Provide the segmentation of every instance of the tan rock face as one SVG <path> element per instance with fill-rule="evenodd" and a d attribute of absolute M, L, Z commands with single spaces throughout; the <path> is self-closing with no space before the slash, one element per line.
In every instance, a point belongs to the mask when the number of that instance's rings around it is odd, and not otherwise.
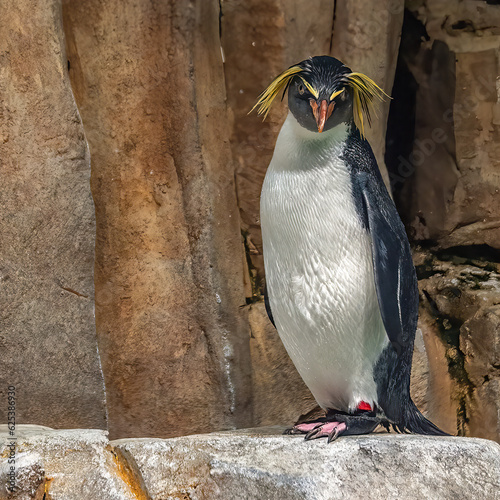
<path fill-rule="evenodd" d="M 414 241 L 421 242 L 429 249 L 418 257 L 422 303 L 420 321 L 430 363 L 426 399 L 429 416 L 446 430 L 457 429 L 460 434 L 483 436 L 499 440 L 498 422 L 499 374 L 494 360 L 498 336 L 496 320 L 499 284 L 498 272 L 500 232 L 500 179 L 498 172 L 497 90 L 500 13 L 498 7 L 484 2 L 463 1 L 451 10 L 449 2 L 439 0 L 435 2 L 408 2 L 395 85 L 395 99 L 389 122 L 387 158 L 398 207 Z"/>
<path fill-rule="evenodd" d="M 496 305 L 483 308 L 471 318 L 466 321 L 461 328 L 460 346 L 465 356 L 465 368 L 474 387 L 467 401 L 469 412 L 469 426 L 471 435 L 492 439 L 500 441 L 500 420 L 498 416 L 500 412 L 500 298 L 496 298 Z"/>
<path fill-rule="evenodd" d="M 486 244 L 500 249 L 500 177 L 498 173 L 498 107 L 497 76 L 500 72 L 497 51 L 500 41 L 500 12 L 497 7 L 484 2 L 464 1 L 450 11 L 449 2 L 440 0 L 435 2 L 421 2 L 413 8 L 405 25 L 409 30 L 413 29 L 413 42 L 403 36 L 402 60 L 418 87 L 416 91 L 416 113 L 414 137 L 409 150 L 398 163 L 396 175 L 403 184 L 409 179 L 400 197 L 407 221 L 411 223 L 417 240 L 435 239 L 441 247 Z M 414 27 L 420 22 L 421 32 Z M 428 41 L 421 42 L 422 36 L 426 36 Z"/>
<path fill-rule="evenodd" d="M 0 7 L 0 36 L 2 40 L 0 55 L 0 149 L 2 180 L 0 195 L 0 215 L 1 235 L 0 252 L 1 314 L 0 341 L 1 359 L 0 382 L 1 413 L 7 422 L 7 386 L 16 386 L 16 421 L 67 427 L 106 427 L 104 390 L 97 349 L 93 310 L 94 306 L 93 274 L 95 231 L 94 209 L 89 186 L 90 166 L 86 139 L 68 78 L 59 1 L 42 0 L 3 3 Z"/>
<path fill-rule="evenodd" d="M 252 416 L 248 408 L 251 391 L 247 323 L 244 310 L 243 275 L 238 215 L 235 198 L 218 27 L 218 2 L 198 2 L 192 6 L 184 2 L 100 2 L 91 0 L 65 3 L 64 9 L 72 83 L 87 131 L 92 159 L 92 188 L 96 203 L 97 225 L 96 286 L 96 319 L 102 363 L 107 387 L 111 436 L 166 436 L 246 425 Z"/>
<path fill-rule="evenodd" d="M 500 273 L 489 264 L 466 261 L 429 259 L 419 267 L 419 272 L 428 274 L 420 282 L 423 308 L 421 314 L 422 328 L 427 338 L 426 345 L 431 353 L 437 350 L 444 353 L 430 363 L 441 376 L 430 376 L 429 383 L 431 406 L 428 415 L 450 432 L 455 415 L 455 427 L 460 434 L 479 436 L 499 441 L 498 414 L 500 397 L 498 379 L 500 332 L 499 308 L 500 300 Z M 446 360 L 447 370 L 443 370 L 443 360 Z"/>
<path fill-rule="evenodd" d="M 18 419 L 56 426 L 106 427 L 106 413 L 93 316 L 93 248 L 96 243 L 95 310 L 100 351 L 108 395 L 111 436 L 167 436 L 254 424 L 289 423 L 313 410 L 315 404 L 287 356 L 259 301 L 264 277 L 259 216 L 260 187 L 287 107 L 277 102 L 265 124 L 255 115 L 247 116 L 258 95 L 281 70 L 311 55 L 331 54 L 375 79 L 387 92 L 391 90 L 403 12 L 403 0 L 378 2 L 320 0 L 313 8 L 304 0 L 238 0 L 186 2 L 63 1 L 67 50 L 65 54 L 59 2 L 22 0 L 0 7 L 0 30 L 5 47 L 0 53 L 0 154 L 4 186 L 0 193 L 2 311 L 0 396 L 5 403 L 5 388 L 12 383 L 22 391 L 17 408 Z M 407 117 L 415 118 L 406 163 L 396 164 L 398 205 L 416 240 L 437 245 L 419 261 L 422 305 L 412 382 L 414 396 L 421 409 L 443 429 L 498 439 L 499 364 L 498 359 L 498 269 L 492 264 L 454 259 L 461 245 L 487 253 L 499 248 L 498 93 L 497 88 L 500 10 L 482 1 L 464 0 L 451 12 L 447 0 L 409 2 L 414 38 L 403 37 L 406 86 L 393 102 L 407 102 L 408 108 L 394 124 L 404 132 Z M 386 116 L 390 105 L 384 104 L 368 136 L 382 167 Z M 68 69 L 90 147 L 97 218 L 97 241 L 89 185 L 89 151 L 68 80 Z M 450 257 L 439 254 L 450 247 Z"/>

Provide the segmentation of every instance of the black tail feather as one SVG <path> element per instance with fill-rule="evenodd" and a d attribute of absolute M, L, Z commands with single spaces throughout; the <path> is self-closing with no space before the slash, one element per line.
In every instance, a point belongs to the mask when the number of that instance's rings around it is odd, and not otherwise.
<path fill-rule="evenodd" d="M 404 409 L 401 422 L 395 422 L 393 426 L 400 432 L 408 432 L 425 435 L 448 436 L 450 435 L 443 431 L 422 415 L 412 400 L 410 399 L 408 406 Z"/>

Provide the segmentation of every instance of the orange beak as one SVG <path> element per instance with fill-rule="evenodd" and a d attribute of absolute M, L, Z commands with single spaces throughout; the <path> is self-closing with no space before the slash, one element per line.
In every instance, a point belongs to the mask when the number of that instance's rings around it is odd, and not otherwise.
<path fill-rule="evenodd" d="M 322 100 L 319 107 L 316 100 L 310 98 L 310 105 L 313 111 L 314 116 L 318 127 L 318 132 L 322 133 L 326 121 L 331 115 L 333 111 L 335 103 L 333 100 L 329 105 L 326 100 Z"/>

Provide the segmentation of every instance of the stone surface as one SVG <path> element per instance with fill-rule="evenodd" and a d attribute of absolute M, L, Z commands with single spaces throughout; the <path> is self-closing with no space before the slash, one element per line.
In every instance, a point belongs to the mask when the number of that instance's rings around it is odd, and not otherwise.
<path fill-rule="evenodd" d="M 449 371 L 448 361 L 446 355 L 447 347 L 436 334 L 436 320 L 432 310 L 426 305 L 426 297 L 422 294 L 421 300 L 424 305 L 420 308 L 419 319 L 419 331 L 422 337 L 422 341 L 416 340 L 412 369 L 411 392 L 415 402 L 424 415 L 444 431 L 454 435 L 461 430 L 459 424 L 460 420 L 457 415 L 458 406 L 456 384 Z"/>
<path fill-rule="evenodd" d="M 153 500 L 169 498 L 214 499 L 242 498 L 259 500 L 269 498 L 310 500 L 356 499 L 366 495 L 374 499 L 393 499 L 438 498 L 443 500 L 461 498 L 499 499 L 500 477 L 500 445 L 487 440 L 458 438 L 438 438 L 417 436 L 378 434 L 359 437 L 345 437 L 327 446 L 326 440 L 306 441 L 300 436 L 283 436 L 278 434 L 278 429 L 252 429 L 247 431 L 237 431 L 164 440 L 145 439 L 121 440 L 110 443 L 141 472 L 147 494 Z"/>
<path fill-rule="evenodd" d="M 474 438 L 432 437 L 378 433 L 372 435 L 343 437 L 328 446 L 325 439 L 306 442 L 301 436 L 283 436 L 281 427 L 269 427 L 190 436 L 163 440 L 147 438 L 123 439 L 109 442 L 105 432 L 96 430 L 54 430 L 39 426 L 20 426 L 16 429 L 15 476 L 16 489 L 13 495 L 6 492 L 10 439 L 3 424 L 0 428 L 0 499 L 108 500 L 219 499 L 308 499 L 315 500 L 358 499 L 361 492 L 370 492 L 370 499 L 392 499 L 438 498 L 443 500 L 461 498 L 496 499 L 500 485 L 500 446 L 492 441 Z"/>
<path fill-rule="evenodd" d="M 306 441 L 300 436 L 283 436 L 281 427 L 268 427 L 190 436 L 163 440 L 146 438 L 124 439 L 109 442 L 105 432 L 96 430 L 54 430 L 40 426 L 19 426 L 16 430 L 15 474 L 16 489 L 14 494 L 8 494 L 4 486 L 7 480 L 10 438 L 5 425 L 0 428 L 0 499 L 100 500 L 104 498 L 112 500 L 153 500 L 181 498 L 198 499 L 264 499 L 268 498 L 326 500 L 359 498 L 360 492 L 368 491 L 373 499 L 462 498 L 497 499 L 500 485 L 500 445 L 488 440 L 459 438 L 440 438 L 380 433 L 366 436 L 344 437 L 329 445 L 324 440 Z"/>
<path fill-rule="evenodd" d="M 94 209 L 89 186 L 90 170 L 88 149 L 82 125 L 69 83 L 59 2 L 50 0 L 22 0 L 18 2 L 2 2 L 0 9 L 0 35 L 2 42 L 0 53 L 0 152 L 2 176 L 0 195 L 0 222 L 2 235 L 0 242 L 0 348 L 2 355 L 0 374 L 0 412 L 2 423 L 7 422 L 7 387 L 15 385 L 17 394 L 16 421 L 67 427 L 106 427 L 105 395 L 97 348 L 94 320 L 94 299 L 93 276 L 95 231 Z"/>
<path fill-rule="evenodd" d="M 107 387 L 110 436 L 168 436 L 249 425 L 251 388 L 248 325 L 244 306 L 242 248 L 234 186 L 219 35 L 219 3 L 214 0 L 200 2 L 112 1 L 89 0 L 63 3 L 71 79 L 87 133 L 92 159 L 92 189 L 96 204 L 97 230 L 96 281 L 96 320 L 103 370 Z"/>
<path fill-rule="evenodd" d="M 469 409 L 468 424 L 472 435 L 496 440 L 500 442 L 500 306 L 500 297 L 496 305 L 483 307 L 471 318 L 465 321 L 460 330 L 460 347 L 465 357 L 464 365 L 474 389 L 467 401 Z"/>
<path fill-rule="evenodd" d="M 140 485 L 130 469 L 110 447 L 105 431 L 90 429 L 56 430 L 39 426 L 18 426 L 16 433 L 17 446 L 15 455 L 16 479 L 16 488 L 13 496 L 6 490 L 7 474 L 11 465 L 8 461 L 8 444 L 11 439 L 6 430 L 6 425 L 0 425 L 0 499 L 26 500 L 31 499 L 41 500 L 49 498 L 55 500 L 146 500 L 147 496 L 141 490 Z"/>
<path fill-rule="evenodd" d="M 446 430 L 456 429 L 459 433 L 500 440 L 498 407 L 500 379 L 496 357 L 498 339 L 497 314 L 500 252 L 500 177 L 498 173 L 498 49 L 500 41 L 500 9 L 492 2 L 462 1 L 450 8 L 450 2 L 443 0 L 432 1 L 414 0 L 408 2 L 405 17 L 387 136 L 387 161 L 396 202 L 412 240 L 425 248 L 418 259 L 421 294 L 420 322 L 429 359 L 428 386 L 425 397 L 430 418 Z"/>

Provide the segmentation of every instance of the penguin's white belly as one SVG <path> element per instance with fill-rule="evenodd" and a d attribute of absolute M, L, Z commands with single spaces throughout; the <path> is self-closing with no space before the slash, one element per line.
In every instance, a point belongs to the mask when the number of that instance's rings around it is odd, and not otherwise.
<path fill-rule="evenodd" d="M 276 152 L 264 180 L 261 201 L 261 219 L 267 287 L 271 308 L 278 332 L 288 353 L 306 384 L 322 407 L 347 411 L 355 408 L 361 400 L 376 405 L 377 395 L 372 368 L 388 341 L 381 318 L 374 281 L 370 236 L 362 226 L 355 208 L 351 192 L 350 175 L 344 163 L 334 154 L 328 159 L 323 157 L 323 166 L 314 168 L 301 168 L 299 164 L 303 159 L 299 153 L 294 159 L 298 162 L 296 168 L 276 159 Z"/>

